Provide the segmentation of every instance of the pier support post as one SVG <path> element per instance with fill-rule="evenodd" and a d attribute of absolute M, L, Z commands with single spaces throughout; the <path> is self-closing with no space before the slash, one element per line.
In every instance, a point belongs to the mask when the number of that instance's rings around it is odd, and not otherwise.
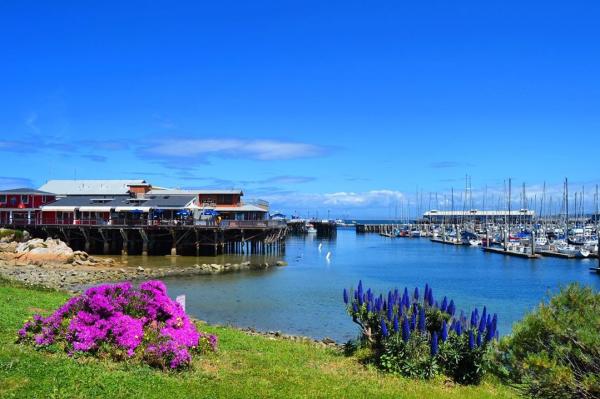
<path fill-rule="evenodd" d="M 195 237 L 195 250 L 196 256 L 197 258 L 200 254 L 200 246 L 199 237 L 199 233 L 197 229 L 194 229 Z"/>
<path fill-rule="evenodd" d="M 531 241 L 532 239 L 531 246 L 531 255 L 534 256 L 535 256 L 535 242 L 536 238 L 535 234 L 535 230 L 532 229 L 532 235 Z"/>
<path fill-rule="evenodd" d="M 110 248 L 109 242 L 107 237 L 103 229 L 99 229 L 99 234 L 100 234 L 103 241 L 103 254 L 105 255 L 109 254 Z"/>
<path fill-rule="evenodd" d="M 177 256 L 177 237 L 176 232 L 173 228 L 171 231 L 172 239 L 171 256 Z"/>
<path fill-rule="evenodd" d="M 142 256 L 147 256 L 148 254 L 148 245 L 149 241 L 148 237 L 146 233 L 143 229 L 139 229 L 139 232 L 142 239 Z"/>
<path fill-rule="evenodd" d="M 123 230 L 125 229 L 120 229 L 120 233 L 123 241 L 121 253 L 123 257 L 128 255 L 128 236 L 127 231 Z"/>
<path fill-rule="evenodd" d="M 214 254 L 215 256 L 218 255 L 218 242 L 217 230 L 214 230 L 214 235 L 213 239 L 214 247 Z"/>
<path fill-rule="evenodd" d="M 82 227 L 80 227 L 80 230 L 82 234 L 84 237 L 85 242 L 84 245 L 84 251 L 87 253 L 91 252 L 90 251 L 90 242 L 89 231 Z"/>

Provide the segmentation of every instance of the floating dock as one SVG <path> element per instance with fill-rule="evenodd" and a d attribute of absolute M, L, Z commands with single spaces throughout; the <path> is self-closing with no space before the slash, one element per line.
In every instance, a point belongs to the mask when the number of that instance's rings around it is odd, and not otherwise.
<path fill-rule="evenodd" d="M 432 242 L 449 245 L 463 245 L 462 242 L 458 241 L 451 241 L 438 238 L 431 238 L 430 241 Z"/>
<path fill-rule="evenodd" d="M 482 247 L 483 251 L 486 252 L 495 253 L 504 255 L 508 256 L 512 256 L 530 259 L 537 259 L 541 257 L 539 254 L 535 254 L 519 252 L 506 250 L 502 248 L 488 247 Z"/>
<path fill-rule="evenodd" d="M 569 254 L 564 254 L 559 252 L 547 250 L 539 250 L 541 251 L 536 251 L 536 253 L 542 255 L 542 256 L 553 257 L 571 259 L 575 259 L 576 257 L 575 255 Z"/>

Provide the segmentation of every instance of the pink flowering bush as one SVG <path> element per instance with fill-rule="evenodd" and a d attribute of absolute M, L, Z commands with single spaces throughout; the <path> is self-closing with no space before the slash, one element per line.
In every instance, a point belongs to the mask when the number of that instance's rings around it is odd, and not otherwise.
<path fill-rule="evenodd" d="M 199 332 L 180 305 L 168 297 L 165 285 L 160 281 L 143 282 L 137 290 L 129 283 L 106 285 L 90 288 L 81 295 L 71 298 L 50 316 L 46 318 L 36 314 L 18 331 L 18 341 L 50 350 L 62 349 L 71 355 L 81 353 L 121 360 L 131 358 L 136 358 L 152 366 L 164 369 L 180 369 L 190 366 L 192 353 L 204 353 L 217 350 L 217 336 Z"/>

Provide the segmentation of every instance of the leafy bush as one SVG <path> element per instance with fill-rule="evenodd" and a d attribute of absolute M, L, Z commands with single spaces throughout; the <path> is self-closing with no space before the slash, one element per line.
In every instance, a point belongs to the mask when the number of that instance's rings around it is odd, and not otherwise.
<path fill-rule="evenodd" d="M 361 280 L 356 291 L 344 289 L 343 297 L 353 321 L 361 327 L 361 341 L 371 348 L 376 362 L 384 370 L 412 377 L 430 378 L 442 373 L 463 384 L 478 384 L 486 371 L 487 351 L 490 343 L 498 337 L 496 313 L 492 316 L 485 307 L 480 314 L 478 309 L 473 310 L 469 321 L 462 311 L 457 317 L 454 301 L 444 297 L 441 304 L 434 300 L 432 289 L 426 284 L 422 300 L 417 287 L 411 296 L 406 287 L 401 295 L 397 289 L 389 291 L 386 298 L 381 294 L 376 297 L 371 289 L 364 291 Z"/>
<path fill-rule="evenodd" d="M 179 304 L 168 297 L 165 285 L 160 281 L 148 281 L 140 285 L 139 289 L 134 289 L 130 283 L 107 285 L 90 288 L 83 294 L 70 299 L 50 316 L 46 318 L 36 314 L 32 320 L 26 322 L 18 334 L 18 341 L 51 351 L 64 350 L 70 355 L 79 354 L 88 354 L 100 357 L 110 357 L 116 360 L 138 359 L 156 367 L 164 369 L 177 369 L 189 366 L 192 352 L 198 353 L 210 350 L 216 351 L 217 337 L 199 332 Z"/>
<path fill-rule="evenodd" d="M 576 284 L 572 284 L 562 290 L 547 303 L 542 303 L 537 309 L 515 325 L 512 335 L 503 339 L 500 344 L 496 356 L 498 370 L 502 376 L 519 385 L 528 396 L 539 398 L 600 398 L 600 294 L 596 293 L 590 288 L 584 288 Z"/>

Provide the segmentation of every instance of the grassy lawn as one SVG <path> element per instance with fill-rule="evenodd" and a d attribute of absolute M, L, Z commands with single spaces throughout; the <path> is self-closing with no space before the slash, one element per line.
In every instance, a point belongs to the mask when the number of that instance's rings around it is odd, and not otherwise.
<path fill-rule="evenodd" d="M 440 380 L 424 382 L 384 374 L 359 364 L 356 360 L 312 344 L 251 336 L 230 328 L 202 326 L 203 330 L 219 335 L 220 353 L 194 359 L 193 370 L 177 373 L 165 373 L 140 365 L 97 360 L 92 358 L 73 359 L 62 353 L 50 354 L 14 343 L 17 331 L 25 320 L 37 311 L 47 314 L 60 305 L 69 295 L 61 292 L 26 288 L 0 280 L 0 398 L 123 398 L 127 397 L 146 398 L 270 398 L 318 397 L 363 398 L 512 398 L 517 395 L 509 388 L 489 382 L 477 387 L 456 386 Z"/>

